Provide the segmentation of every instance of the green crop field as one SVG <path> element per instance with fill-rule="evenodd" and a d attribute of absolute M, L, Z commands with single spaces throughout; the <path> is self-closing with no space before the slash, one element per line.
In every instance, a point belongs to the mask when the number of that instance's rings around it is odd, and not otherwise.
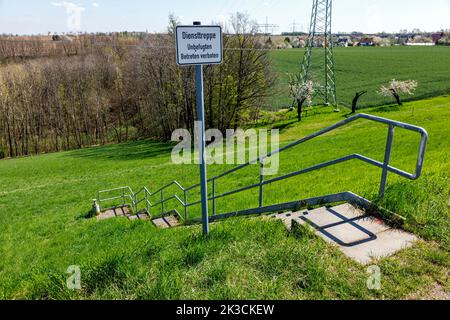
<path fill-rule="evenodd" d="M 382 270 L 382 288 L 378 291 L 368 290 L 366 268 L 345 257 L 340 251 L 298 228 L 288 233 L 281 222 L 265 221 L 259 218 L 239 218 L 213 224 L 209 238 L 202 237 L 200 225 L 161 230 L 144 221 L 133 222 L 120 218 L 98 222 L 87 215 L 98 190 L 128 185 L 136 190 L 144 185 L 153 191 L 175 178 L 186 186 L 198 181 L 198 167 L 194 165 L 173 165 L 170 160 L 172 145 L 145 141 L 89 148 L 73 151 L 0 161 L 0 299 L 331 299 L 396 299 L 430 297 L 434 294 L 448 294 L 450 287 L 448 275 L 450 264 L 449 244 L 450 216 L 448 204 L 450 196 L 450 96 L 440 97 L 407 103 L 401 107 L 384 106 L 365 110 L 369 113 L 425 127 L 429 132 L 430 138 L 423 176 L 417 181 L 408 181 L 390 174 L 386 197 L 381 205 L 406 217 L 404 228 L 423 238 L 413 247 L 376 263 Z M 337 49 L 341 90 L 344 84 L 348 95 L 360 83 L 374 90 L 379 83 L 393 77 L 418 79 L 423 87 L 418 95 L 425 95 L 425 85 L 433 86 L 433 95 L 446 90 L 449 65 L 441 59 L 448 59 L 450 48 L 414 49 Z M 359 162 L 349 162 L 270 186 L 266 190 L 265 205 L 350 190 L 375 201 L 381 171 Z M 386 137 L 386 127 L 361 121 L 281 154 L 279 175 L 343 155 L 357 152 L 382 160 Z M 265 126 L 281 128 L 281 141 L 283 145 L 344 119 L 346 112 L 335 113 L 317 111 L 312 113 L 301 123 L 295 122 L 295 112 L 281 112 L 266 116 L 276 122 Z M 393 165 L 409 171 L 413 170 L 419 139 L 415 135 L 398 130 L 394 143 Z M 218 192 L 223 192 L 258 181 L 258 166 L 225 178 L 218 184 Z M 257 191 L 249 191 L 217 202 L 220 212 L 254 207 L 257 202 Z M 70 291 L 66 288 L 67 268 L 77 264 L 81 269 L 82 291 Z M 294 64 L 299 51 L 282 51 L 277 54 L 278 64 L 286 71 Z M 225 171 L 230 166 L 210 165 L 209 176 Z M 386 65 L 387 59 L 401 53 L 394 69 Z M 423 69 L 409 66 L 414 57 L 423 61 Z M 370 72 L 374 64 L 384 67 L 375 76 Z M 359 50 L 368 50 L 364 59 Z"/>
<path fill-rule="evenodd" d="M 450 47 L 351 47 L 347 48 L 335 48 L 336 76 L 338 96 L 338 103 L 346 106 L 350 106 L 356 91 L 367 90 L 368 94 L 361 98 L 360 103 L 361 107 L 375 106 L 390 103 L 390 99 L 376 94 L 381 85 L 386 85 L 391 79 L 404 80 L 411 79 L 419 81 L 419 87 L 414 96 L 405 98 L 412 99 L 421 99 L 450 93 Z M 305 49 L 277 50 L 272 53 L 274 68 L 278 75 L 278 82 L 275 88 L 274 97 L 270 102 L 270 108 L 275 109 L 285 108 L 291 105 L 292 101 L 288 94 L 288 78 L 285 73 L 298 73 Z M 324 59 L 320 49 L 315 49 L 313 55 L 317 58 L 313 60 L 313 67 L 318 59 Z"/>

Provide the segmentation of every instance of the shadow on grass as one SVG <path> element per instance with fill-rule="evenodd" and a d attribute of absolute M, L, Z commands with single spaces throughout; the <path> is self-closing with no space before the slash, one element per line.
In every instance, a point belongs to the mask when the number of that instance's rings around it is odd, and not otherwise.
<path fill-rule="evenodd" d="M 386 106 L 383 106 L 373 109 L 374 112 L 381 112 L 379 113 L 387 112 L 400 111 L 400 107 L 397 105 L 390 105 Z"/>
<path fill-rule="evenodd" d="M 154 142 L 147 140 L 140 141 L 130 142 L 125 143 L 82 149 L 68 152 L 64 155 L 71 158 L 104 160 L 123 161 L 128 161 L 152 158 L 169 156 L 175 144 L 171 143 Z"/>
<path fill-rule="evenodd" d="M 281 132 L 292 127 L 299 122 L 295 118 L 294 120 L 290 120 L 285 122 L 274 125 L 272 128 L 274 130 L 278 129 Z"/>

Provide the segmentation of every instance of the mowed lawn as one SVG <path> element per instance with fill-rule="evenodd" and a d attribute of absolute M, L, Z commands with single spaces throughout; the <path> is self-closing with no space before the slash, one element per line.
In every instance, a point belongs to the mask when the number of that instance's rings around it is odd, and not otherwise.
<path fill-rule="evenodd" d="M 420 83 L 416 94 L 408 99 L 421 99 L 450 93 L 450 47 L 351 47 L 347 48 L 335 48 L 335 63 L 338 100 L 339 104 L 350 106 L 355 92 L 365 90 L 369 93 L 361 98 L 360 105 L 364 107 L 381 105 L 391 102 L 390 98 L 383 97 L 377 94 L 381 85 L 385 85 L 393 79 L 402 80 L 414 79 Z M 278 76 L 278 82 L 276 86 L 275 95 L 270 108 L 277 109 L 284 108 L 291 105 L 292 101 L 289 97 L 288 80 L 287 73 L 298 74 L 305 49 L 290 49 L 272 52 L 273 64 Z M 318 63 L 323 61 L 323 50 L 313 49 L 313 70 L 317 69 Z"/>
<path fill-rule="evenodd" d="M 389 176 L 387 195 L 382 205 L 406 217 L 404 228 L 423 238 L 417 245 L 392 257 L 376 262 L 382 273 L 382 287 L 379 291 L 367 289 L 367 268 L 348 259 L 336 249 L 317 238 L 299 230 L 288 233 L 282 223 L 252 218 L 233 219 L 212 225 L 210 238 L 203 238 L 200 225 L 161 231 L 145 221 L 131 222 L 121 218 L 99 222 L 85 217 L 98 190 L 128 185 L 136 190 L 145 185 L 152 191 L 174 179 L 187 186 L 198 181 L 198 168 L 194 165 L 173 165 L 170 160 L 172 145 L 145 141 L 98 147 L 26 158 L 0 161 L 0 299 L 7 299 L 348 299 L 398 299 L 443 296 L 450 291 L 448 276 L 450 263 L 449 246 L 450 217 L 448 204 L 450 197 L 450 96 L 406 103 L 403 107 L 386 106 L 365 110 L 369 113 L 422 126 L 428 130 L 430 138 L 423 177 L 418 181 L 408 181 L 393 175 Z M 361 121 L 281 154 L 279 175 L 351 153 L 358 152 L 382 161 L 387 131 L 385 126 Z M 315 172 L 267 187 L 265 205 L 350 190 L 375 201 L 381 173 L 378 169 L 353 161 L 338 166 Z M 277 115 L 286 119 L 273 125 L 281 130 L 281 143 L 285 144 L 344 119 L 346 113 L 312 112 L 301 124 L 295 121 L 295 113 Z M 419 140 L 416 135 L 396 130 L 392 163 L 402 169 L 413 171 Z M 218 201 L 218 212 L 255 207 L 257 203 L 257 189 Z M 219 181 L 218 192 L 223 192 L 258 181 L 258 165 Z M 81 266 L 82 291 L 71 291 L 66 288 L 67 268 L 73 265 Z M 212 165 L 208 167 L 210 176 L 226 170 L 231 166 Z M 191 201 L 198 198 L 195 191 L 190 196 Z M 194 208 L 193 215 L 198 215 L 198 208 Z"/>

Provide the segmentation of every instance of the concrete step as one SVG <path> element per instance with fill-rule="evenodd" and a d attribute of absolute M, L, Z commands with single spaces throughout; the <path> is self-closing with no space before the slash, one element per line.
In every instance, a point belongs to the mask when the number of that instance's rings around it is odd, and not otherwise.
<path fill-rule="evenodd" d="M 304 214 L 301 212 L 297 212 L 295 213 L 291 212 L 287 212 L 285 213 L 281 213 L 264 216 L 263 218 L 268 220 L 272 219 L 281 220 L 285 225 L 288 230 L 291 230 L 292 224 L 292 220 L 297 219 L 300 215 Z"/>
<path fill-rule="evenodd" d="M 151 218 L 150 217 L 147 213 L 143 212 L 139 212 L 138 214 L 132 214 L 131 208 L 127 206 L 123 207 L 112 208 L 101 213 L 97 216 L 97 220 L 105 220 L 118 217 L 125 217 L 132 221 L 137 220 L 148 220 Z"/>
<path fill-rule="evenodd" d="M 97 216 L 97 220 L 104 220 L 119 217 L 125 217 L 130 215 L 131 214 L 131 210 L 129 207 L 125 206 L 126 207 L 120 207 L 112 208 L 103 212 L 102 212 L 98 215 Z"/>
<path fill-rule="evenodd" d="M 146 213 L 139 213 L 135 215 L 130 215 L 129 214 L 128 219 L 133 221 L 138 220 L 149 220 L 150 218 L 150 216 Z"/>
<path fill-rule="evenodd" d="M 401 230 L 396 230 L 390 227 L 380 219 L 369 216 L 362 210 L 350 204 L 346 203 L 341 205 L 333 207 L 322 207 L 317 209 L 304 211 L 283 213 L 266 216 L 265 219 L 275 219 L 282 220 L 288 230 L 292 229 L 293 221 L 304 226 L 307 224 L 315 229 L 315 234 L 323 239 L 327 242 L 338 247 L 347 256 L 362 264 L 369 264 L 372 260 L 387 257 L 392 255 L 404 248 L 412 246 L 415 241 L 417 241 L 417 237 Z"/>
<path fill-rule="evenodd" d="M 161 228 L 163 229 L 175 227 L 180 225 L 181 224 L 177 216 L 175 215 L 171 215 L 169 216 L 163 217 L 161 218 L 153 219 L 152 222 L 157 228 Z"/>

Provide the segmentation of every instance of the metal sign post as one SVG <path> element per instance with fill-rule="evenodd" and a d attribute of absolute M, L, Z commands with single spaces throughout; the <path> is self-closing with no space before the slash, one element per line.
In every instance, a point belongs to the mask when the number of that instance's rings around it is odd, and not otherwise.
<path fill-rule="evenodd" d="M 196 89 L 197 111 L 199 124 L 198 137 L 200 164 L 200 176 L 201 198 L 202 212 L 203 232 L 205 235 L 209 234 L 208 194 L 207 187 L 206 140 L 204 114 L 203 65 L 206 64 L 220 64 L 223 58 L 222 41 L 222 32 L 220 26 L 201 26 L 201 22 L 194 22 L 193 26 L 177 26 L 176 31 L 177 65 L 184 66 L 195 65 L 196 75 Z"/>

